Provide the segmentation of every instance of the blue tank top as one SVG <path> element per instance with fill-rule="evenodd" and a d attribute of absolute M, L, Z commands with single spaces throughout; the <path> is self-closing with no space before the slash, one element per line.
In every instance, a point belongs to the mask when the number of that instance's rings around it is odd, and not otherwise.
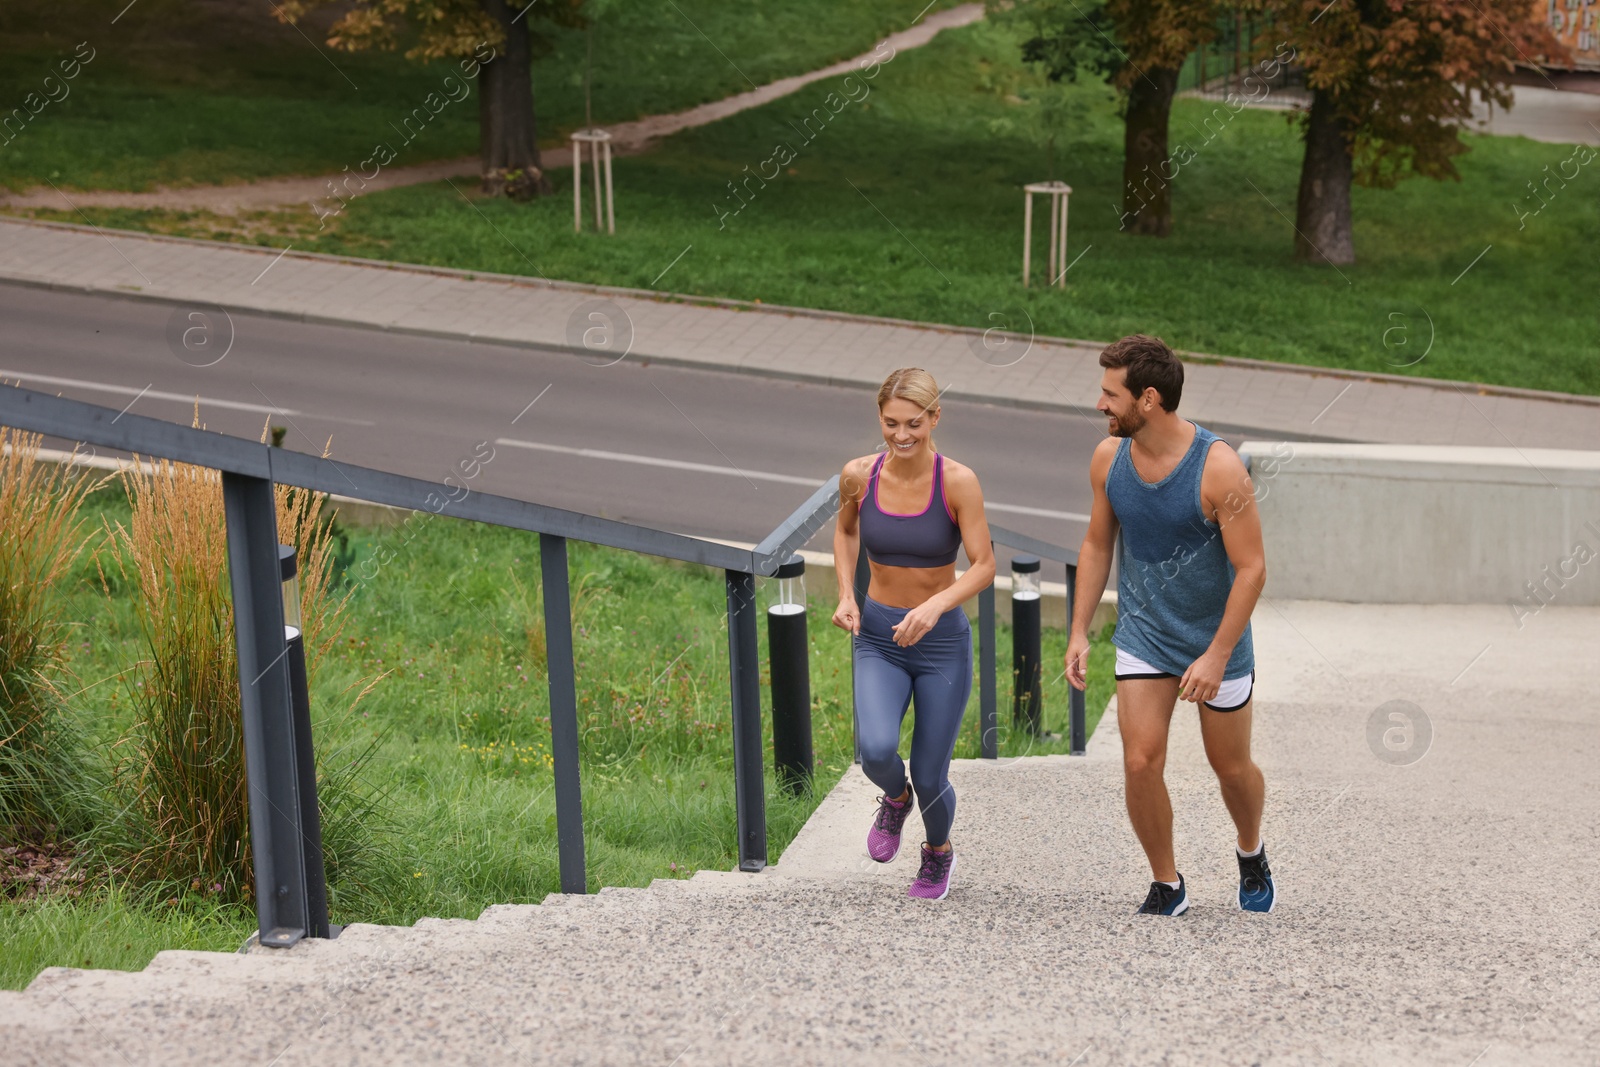
<path fill-rule="evenodd" d="M 1205 461 L 1216 435 L 1196 424 L 1194 441 L 1174 469 L 1157 483 L 1144 482 L 1135 469 L 1130 455 L 1131 439 L 1121 440 L 1106 480 L 1107 497 L 1120 526 L 1118 542 L 1118 615 L 1113 644 L 1163 671 L 1179 676 L 1207 650 L 1220 624 L 1235 575 L 1224 548 L 1218 524 L 1205 516 L 1201 500 L 1201 482 Z M 1245 676 L 1254 670 L 1252 635 L 1248 623 L 1224 670 L 1225 681 Z"/>
<path fill-rule="evenodd" d="M 945 501 L 941 454 L 936 454 L 929 500 L 921 512 L 910 514 L 887 512 L 880 507 L 877 498 L 879 474 L 888 453 L 881 453 L 874 464 L 859 509 L 861 543 L 866 550 L 870 561 L 889 566 L 928 568 L 954 563 L 961 543 L 960 530 Z M 938 510 L 933 507 L 935 500 L 941 502 Z"/>

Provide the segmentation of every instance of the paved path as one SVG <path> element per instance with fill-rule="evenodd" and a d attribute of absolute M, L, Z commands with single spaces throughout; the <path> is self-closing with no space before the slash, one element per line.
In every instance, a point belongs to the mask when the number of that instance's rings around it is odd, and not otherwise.
<path fill-rule="evenodd" d="M 1513 103 L 1511 108 L 1490 108 L 1475 93 L 1472 119 L 1464 127 L 1472 132 L 1503 136 L 1522 136 L 1535 141 L 1560 144 L 1600 145 L 1600 97 L 1594 90 L 1576 87 L 1559 90 L 1548 85 L 1512 85 Z M 1311 92 L 1299 87 L 1292 89 L 1277 89 L 1245 106 L 1280 111 L 1310 107 Z M 1179 95 L 1221 101 L 1231 95 L 1235 100 L 1244 99 L 1252 92 L 1218 79 L 1204 91 L 1190 90 Z M 1565 156 L 1555 154 L 1552 159 L 1558 161 Z"/>
<path fill-rule="evenodd" d="M 44 185 L 12 194 L 0 190 L 0 208 L 70 210 L 85 206 L 145 209 L 204 210 L 225 214 L 315 203 L 330 207 L 328 183 L 340 181 L 342 174 L 278 178 L 217 186 L 162 187 L 146 192 L 92 190 L 64 192 Z M 705 125 L 782 98 L 814 82 L 855 72 L 859 61 L 925 45 L 942 30 L 982 20 L 985 11 L 982 3 L 968 3 L 928 15 L 909 29 L 889 35 L 878 47 L 889 51 L 870 53 L 673 114 L 652 116 L 606 126 L 613 136 L 613 154 L 635 154 L 646 150 L 653 141 L 687 129 Z M 385 169 L 363 187 L 361 194 L 479 174 L 480 160 L 477 156 Z M 541 162 L 547 170 L 571 167 L 570 146 L 541 148 Z"/>
<path fill-rule="evenodd" d="M 163 952 L 144 973 L 48 969 L 23 993 L 0 993 L 0 1044 L 9 1063 L 545 1064 L 930 1063 L 1433 1065 L 1482 1067 L 1593 1062 L 1600 1026 L 1599 911 L 1588 885 L 1600 815 L 1592 768 L 1600 757 L 1599 609 L 1548 607 L 1519 633 L 1504 608 L 1384 607 L 1276 601 L 1257 609 L 1257 755 L 1270 781 L 1266 839 L 1283 894 L 1271 917 L 1233 911 L 1231 832 L 1189 714 L 1177 717 L 1169 766 L 1181 866 L 1195 895 L 1189 915 L 1169 920 L 1131 916 L 1149 879 L 1122 811 L 1120 757 L 1114 714 L 1096 732 L 1087 755 L 956 765 L 958 882 L 942 904 L 906 900 L 912 857 L 879 868 L 862 854 L 873 790 L 851 775 L 824 802 L 774 870 L 758 876 L 705 871 L 688 881 L 487 909 L 477 921 L 422 921 L 414 929 L 352 925 L 339 940 L 247 955 Z M 1386 763 L 1369 744 L 1372 715 L 1411 714 L 1414 764 Z"/>
<path fill-rule="evenodd" d="M 1523 136 L 1535 141 L 1564 144 L 1600 145 L 1600 96 L 1587 92 L 1523 85 L 1512 86 L 1514 104 L 1511 109 L 1490 108 L 1480 100 L 1474 104 L 1474 119 L 1468 128 L 1481 133 L 1510 136 Z M 1565 157 L 1555 154 L 1553 162 Z"/>
<path fill-rule="evenodd" d="M 19 220 L 0 220 L 0 279 L 70 290 L 102 292 L 262 312 L 304 321 L 373 327 L 412 334 L 569 348 L 593 360 L 615 360 L 616 350 L 584 350 L 591 312 L 607 315 L 615 337 L 632 336 L 629 358 L 871 388 L 897 365 L 926 366 L 954 397 L 1084 415 L 1098 423 L 1099 343 L 986 335 L 978 330 L 462 271 L 411 266 Z M 1600 449 L 1600 398 L 1370 376 L 1204 356 L 1187 367 L 1183 414 L 1220 430 L 1244 428 L 1267 435 L 1378 442 Z"/>

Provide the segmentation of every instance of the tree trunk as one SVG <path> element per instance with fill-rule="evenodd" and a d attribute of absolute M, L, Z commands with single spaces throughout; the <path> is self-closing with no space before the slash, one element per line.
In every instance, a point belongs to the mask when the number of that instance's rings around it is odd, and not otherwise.
<path fill-rule="evenodd" d="M 518 18 L 521 12 L 510 8 L 505 0 L 481 0 L 484 10 L 505 30 L 505 40 L 492 60 L 482 66 L 480 78 L 480 148 L 484 192 L 497 193 L 506 192 L 520 200 L 551 193 L 552 188 L 543 171 L 537 141 L 537 132 L 531 81 L 531 60 L 526 16 Z"/>
<path fill-rule="evenodd" d="M 1326 262 L 1336 265 L 1354 264 L 1351 198 L 1353 163 L 1348 120 L 1340 116 L 1332 99 L 1323 90 L 1316 90 L 1305 133 L 1305 149 L 1298 193 L 1295 250 L 1296 259 L 1303 262 Z"/>
<path fill-rule="evenodd" d="M 1168 130 L 1171 105 L 1175 93 L 1178 74 L 1176 69 L 1151 67 L 1129 87 L 1125 119 L 1125 152 L 1121 228 L 1135 234 L 1163 237 L 1170 233 L 1172 222 L 1170 186 L 1175 175 L 1168 154 Z"/>

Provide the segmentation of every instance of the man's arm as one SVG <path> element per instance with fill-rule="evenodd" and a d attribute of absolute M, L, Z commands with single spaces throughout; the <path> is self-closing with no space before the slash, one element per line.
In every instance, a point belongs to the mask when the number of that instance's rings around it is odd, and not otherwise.
<path fill-rule="evenodd" d="M 1119 444 L 1117 438 L 1108 438 L 1097 445 L 1091 459 L 1090 478 L 1093 495 L 1089 526 L 1079 552 L 1074 595 L 1075 604 L 1065 661 L 1069 683 L 1080 690 L 1086 687 L 1087 652 L 1089 648 L 1088 629 L 1108 581 L 1117 533 L 1119 527 L 1105 490 L 1106 481 Z"/>
<path fill-rule="evenodd" d="M 1202 503 L 1206 516 L 1219 524 L 1224 547 L 1235 574 L 1223 617 L 1207 651 L 1185 673 L 1180 684 L 1180 696 L 1187 700 L 1204 701 L 1214 698 L 1220 686 L 1226 664 L 1246 628 L 1265 584 L 1266 570 L 1260 521 L 1252 482 L 1244 464 L 1232 448 L 1223 443 L 1212 445 L 1202 476 Z"/>

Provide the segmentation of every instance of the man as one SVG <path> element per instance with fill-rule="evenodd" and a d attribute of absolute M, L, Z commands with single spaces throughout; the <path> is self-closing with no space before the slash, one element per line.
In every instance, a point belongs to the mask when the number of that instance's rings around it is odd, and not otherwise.
<path fill-rule="evenodd" d="M 1116 681 L 1118 721 L 1124 749 L 1125 791 L 1130 820 L 1151 865 L 1154 880 L 1139 914 L 1179 915 L 1189 907 L 1186 883 L 1174 864 L 1171 802 L 1163 778 L 1169 728 L 1177 699 L 1195 703 L 1205 748 L 1237 830 L 1240 909 L 1270 913 L 1275 903 L 1275 886 L 1259 832 L 1266 786 L 1250 754 L 1254 663 L 1249 621 L 1266 576 L 1259 518 L 1248 473 L 1237 454 L 1211 432 L 1176 415 L 1184 378 L 1182 364 L 1162 340 L 1135 334 L 1106 347 L 1098 361 L 1104 369 L 1097 408 L 1107 416 L 1110 437 L 1096 448 L 1091 461 L 1092 513 L 1077 567 L 1076 604 L 1065 661 L 1070 684 L 1084 689 L 1089 646 L 1088 626 L 1108 580 L 1114 547 L 1119 561 Z"/>

